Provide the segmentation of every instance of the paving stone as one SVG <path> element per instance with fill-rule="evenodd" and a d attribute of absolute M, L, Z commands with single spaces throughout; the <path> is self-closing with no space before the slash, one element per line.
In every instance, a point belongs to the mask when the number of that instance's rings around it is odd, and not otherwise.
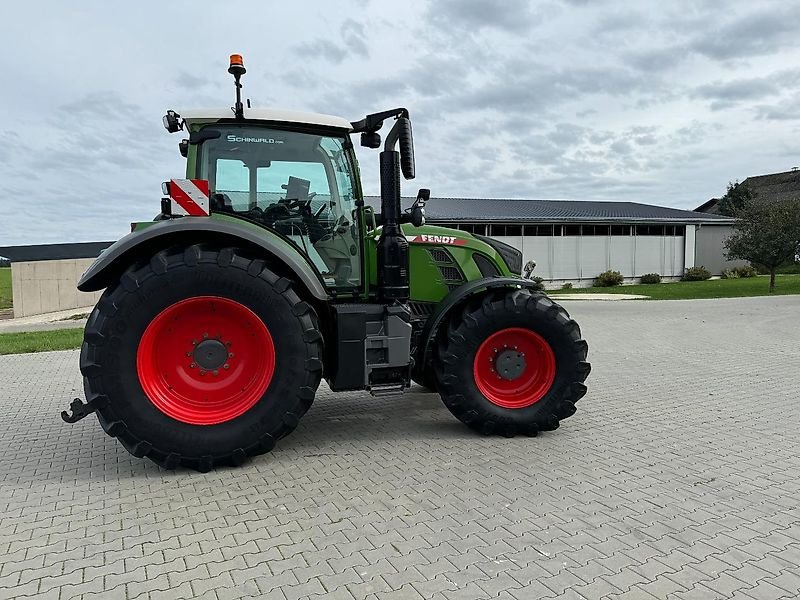
<path fill-rule="evenodd" d="M 795 369 L 800 361 L 800 333 L 791 326 L 800 310 L 800 298 L 791 296 L 703 301 L 620 303 L 569 302 L 589 344 L 593 372 L 576 414 L 557 431 L 534 438 L 483 438 L 457 423 L 435 395 L 415 387 L 402 397 L 378 399 L 363 393 L 334 394 L 323 384 L 301 426 L 272 452 L 241 467 L 204 474 L 163 470 L 148 461 L 134 458 L 101 431 L 94 417 L 66 426 L 57 415 L 82 388 L 77 351 L 0 356 L 0 457 L 0 597 L 116 598 L 197 597 L 206 600 L 316 598 L 355 600 L 386 598 L 556 598 L 587 600 L 606 598 L 738 598 L 744 600 L 797 597 L 800 592 L 800 452 Z"/>

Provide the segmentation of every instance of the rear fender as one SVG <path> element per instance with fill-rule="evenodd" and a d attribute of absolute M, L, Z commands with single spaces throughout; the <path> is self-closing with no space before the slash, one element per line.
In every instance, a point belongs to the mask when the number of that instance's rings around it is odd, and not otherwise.
<path fill-rule="evenodd" d="M 80 291 L 87 292 L 103 289 L 118 279 L 130 265 L 170 246 L 214 242 L 243 247 L 270 257 L 282 266 L 317 300 L 325 301 L 329 298 L 319 274 L 306 258 L 289 243 L 271 231 L 247 224 L 240 224 L 231 220 L 208 217 L 193 217 L 161 221 L 123 237 L 103 252 L 80 279 L 77 286 Z"/>
<path fill-rule="evenodd" d="M 433 346 L 440 328 L 454 312 L 459 310 L 469 299 L 479 296 L 490 290 L 506 288 L 511 289 L 532 289 L 536 287 L 537 283 L 527 279 L 497 276 L 499 277 L 487 277 L 471 281 L 453 290 L 439 303 L 431 316 L 427 319 L 421 335 L 419 345 L 421 352 L 417 355 L 420 359 L 423 366 L 431 360 L 433 355 Z"/>

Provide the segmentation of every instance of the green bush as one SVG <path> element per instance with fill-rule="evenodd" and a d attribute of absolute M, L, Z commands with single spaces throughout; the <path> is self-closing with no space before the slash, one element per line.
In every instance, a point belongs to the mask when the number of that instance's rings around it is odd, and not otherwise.
<path fill-rule="evenodd" d="M 562 285 L 562 289 L 564 290 L 568 290 L 573 289 L 573 285 L 571 282 L 567 282 Z"/>
<path fill-rule="evenodd" d="M 611 270 L 609 270 L 598 275 L 594 282 L 594 287 L 611 287 L 623 284 L 624 279 L 620 272 Z"/>
<path fill-rule="evenodd" d="M 777 272 L 781 274 L 800 274 L 800 262 L 795 262 L 778 268 Z"/>
<path fill-rule="evenodd" d="M 758 273 L 756 269 L 748 264 L 744 266 L 736 267 L 732 269 L 733 274 L 735 274 L 735 277 L 742 278 L 747 278 L 756 277 Z"/>
<path fill-rule="evenodd" d="M 535 291 L 544 291 L 545 288 L 543 282 L 544 278 L 538 276 L 530 277 L 530 281 L 534 284 L 529 288 Z"/>
<path fill-rule="evenodd" d="M 683 281 L 698 281 L 710 279 L 712 275 L 704 266 L 694 266 L 696 267 L 691 267 L 686 270 L 682 278 Z"/>
<path fill-rule="evenodd" d="M 781 274 L 800 274 L 800 262 L 793 262 L 785 265 L 781 266 L 776 269 L 776 273 Z M 761 265 L 753 264 L 757 271 L 758 275 L 768 275 L 770 270 Z"/>
<path fill-rule="evenodd" d="M 735 269 L 724 269 L 721 274 L 721 278 L 724 279 L 735 279 L 739 278 L 739 276 L 738 271 L 737 273 Z"/>
<path fill-rule="evenodd" d="M 640 281 L 643 284 L 656 284 L 661 283 L 661 278 L 660 274 L 656 273 L 650 273 L 641 276 Z"/>

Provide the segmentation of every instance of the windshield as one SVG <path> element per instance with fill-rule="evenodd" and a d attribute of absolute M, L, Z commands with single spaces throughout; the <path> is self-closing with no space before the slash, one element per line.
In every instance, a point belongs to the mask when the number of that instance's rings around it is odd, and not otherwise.
<path fill-rule="evenodd" d="M 204 130 L 220 131 L 220 136 L 202 142 L 200 154 L 200 177 L 209 180 L 212 211 L 240 215 L 269 227 L 292 239 L 309 256 L 328 284 L 337 287 L 356 287 L 360 285 L 360 247 L 351 164 L 344 146 L 345 138 L 331 137 L 259 127 L 231 125 L 211 125 Z"/>

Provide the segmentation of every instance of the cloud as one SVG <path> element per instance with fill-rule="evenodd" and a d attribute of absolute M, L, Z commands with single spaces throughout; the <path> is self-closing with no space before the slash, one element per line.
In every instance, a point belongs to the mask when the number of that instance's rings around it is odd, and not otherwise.
<path fill-rule="evenodd" d="M 759 104 L 754 107 L 754 111 L 758 119 L 773 121 L 793 121 L 800 120 L 800 94 L 796 94 L 779 102 L 770 104 Z"/>
<path fill-rule="evenodd" d="M 418 184 L 443 195 L 629 200 L 689 207 L 724 192 L 726 181 L 787 168 L 796 149 L 800 84 L 794 6 L 781 1 L 683 0 L 644 5 L 616 0 L 598 2 L 557 0 L 529 1 L 427 0 L 398 7 L 387 3 L 346 0 L 325 12 L 302 3 L 278 3 L 237 22 L 234 48 L 230 47 L 233 32 L 220 27 L 229 17 L 229 6 L 212 3 L 192 17 L 194 29 L 216 33 L 198 40 L 174 35 L 169 26 L 184 17 L 179 6 L 164 2 L 157 22 L 133 5 L 121 4 L 112 11 L 85 9 L 77 21 L 69 4 L 44 0 L 44 4 L 10 3 L 2 24 L 27 23 L 25 28 L 9 26 L 3 30 L 7 46 L 27 48 L 25 70 L 12 54 L 0 55 L 0 78 L 10 92 L 1 96 L 0 171 L 3 187 L 0 239 L 8 243 L 108 239 L 122 235 L 130 221 L 152 218 L 158 207 L 160 181 L 183 174 L 185 164 L 177 152 L 178 136 L 169 137 L 159 123 L 165 107 L 231 106 L 232 86 L 226 71 L 229 52 L 241 51 L 249 61 L 245 92 L 259 106 L 277 106 L 335 114 L 354 119 L 382 109 L 405 105 L 412 113 L 416 138 Z M 377 152 L 358 148 L 366 193 L 378 191 Z M 96 59 L 99 46 L 111 68 L 85 70 Z M 68 48 L 63 36 L 64 22 L 71 23 Z"/>
<path fill-rule="evenodd" d="M 216 83 L 209 78 L 196 76 L 181 70 L 175 78 L 175 84 L 180 87 L 192 91 L 196 91 L 207 86 L 216 86 Z"/>
<path fill-rule="evenodd" d="M 691 97 L 711 100 L 710 109 L 715 110 L 721 110 L 748 101 L 779 95 L 783 90 L 796 88 L 800 82 L 800 70 L 794 69 L 789 69 L 776 72 L 763 77 L 733 79 L 725 81 L 716 81 L 712 83 L 699 86 L 691 92 Z"/>
<path fill-rule="evenodd" d="M 579 66 L 567 69 L 555 68 L 545 64 L 511 60 L 497 69 L 489 81 L 462 92 L 461 106 L 475 110 L 544 114 L 569 100 L 585 99 L 599 95 L 626 96 L 640 92 L 655 94 L 660 85 L 635 72 L 616 66 Z"/>
<path fill-rule="evenodd" d="M 765 78 L 752 78 L 748 79 L 740 79 L 723 82 L 718 81 L 713 83 L 700 86 L 691 92 L 692 97 L 711 100 L 710 106 L 712 110 L 719 110 L 733 106 L 743 101 L 757 99 L 776 93 L 776 86 Z"/>
<path fill-rule="evenodd" d="M 339 27 L 341 42 L 335 42 L 325 37 L 309 42 L 302 43 L 294 47 L 296 53 L 303 57 L 314 60 L 323 60 L 335 64 L 341 64 L 347 57 L 358 56 L 362 58 L 369 58 L 369 52 L 366 40 L 366 30 L 363 24 L 351 19 L 346 19 Z"/>
<path fill-rule="evenodd" d="M 724 61 L 772 54 L 781 47 L 795 44 L 797 40 L 797 14 L 796 7 L 789 5 L 762 4 L 757 10 L 733 17 L 717 25 L 713 21 L 709 23 L 709 27 L 694 39 L 689 46 L 692 50 L 710 58 Z"/>
<path fill-rule="evenodd" d="M 343 46 L 326 39 L 321 39 L 313 42 L 304 43 L 296 46 L 296 51 L 299 56 L 311 59 L 320 59 L 337 64 L 342 62 L 348 55 L 348 50 Z"/>
<path fill-rule="evenodd" d="M 520 34 L 528 31 L 542 21 L 542 15 L 534 12 L 532 3 L 527 0 L 505 0 L 502 4 L 489 0 L 434 0 L 430 5 L 428 16 L 432 23 L 438 27 L 448 30 L 456 29 L 462 32 L 477 32 L 487 30 L 493 30 L 501 32 Z"/>
<path fill-rule="evenodd" d="M 367 59 L 369 55 L 368 47 L 365 41 L 366 35 L 366 31 L 364 25 L 352 19 L 346 19 L 343 23 L 340 30 L 346 47 L 353 53 Z"/>

